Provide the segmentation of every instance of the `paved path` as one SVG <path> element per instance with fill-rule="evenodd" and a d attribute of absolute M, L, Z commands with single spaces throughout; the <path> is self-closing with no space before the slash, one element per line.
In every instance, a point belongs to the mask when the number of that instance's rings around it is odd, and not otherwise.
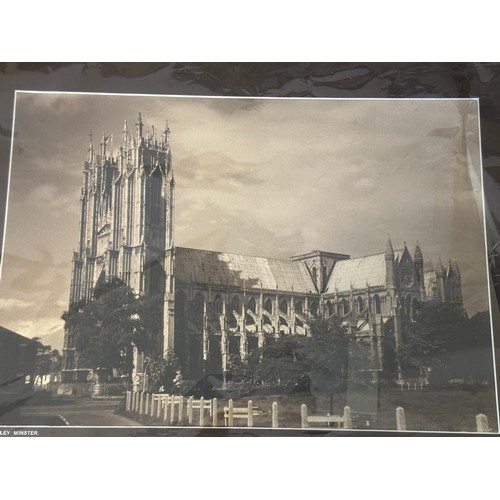
<path fill-rule="evenodd" d="M 66 399 L 58 398 L 54 398 L 46 404 L 32 406 L 26 405 L 21 408 L 19 418 L 17 423 L 21 425 L 59 425 L 82 426 L 125 426 L 138 425 L 137 422 L 123 416 L 114 413 L 116 408 L 120 404 L 120 400 L 115 399 L 111 400 Z"/>

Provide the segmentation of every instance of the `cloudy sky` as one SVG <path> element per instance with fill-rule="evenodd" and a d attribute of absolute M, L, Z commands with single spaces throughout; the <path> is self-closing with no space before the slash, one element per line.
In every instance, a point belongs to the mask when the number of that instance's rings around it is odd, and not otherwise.
<path fill-rule="evenodd" d="M 461 269 L 465 305 L 470 315 L 487 308 L 486 268 L 483 238 L 476 101 L 424 100 L 393 101 L 387 100 L 253 99 L 159 97 L 18 93 L 5 252 L 0 289 L 0 324 L 27 336 L 41 336 L 58 348 L 62 346 L 63 325 L 59 317 L 68 304 L 71 254 L 77 244 L 79 201 L 83 163 L 86 158 L 90 131 L 94 133 L 94 146 L 98 146 L 103 131 L 114 136 L 114 149 L 119 146 L 125 118 L 131 129 L 140 110 L 147 130 L 153 124 L 158 131 L 169 121 L 176 183 L 175 245 L 282 258 L 316 249 L 359 256 L 383 251 L 388 232 L 396 249 L 406 241 L 412 252 L 418 239 L 428 267 L 440 257 L 444 263 L 456 256 Z"/>

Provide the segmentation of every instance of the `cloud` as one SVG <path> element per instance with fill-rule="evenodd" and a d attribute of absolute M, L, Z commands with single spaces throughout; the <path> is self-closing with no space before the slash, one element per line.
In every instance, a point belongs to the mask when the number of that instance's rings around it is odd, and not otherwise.
<path fill-rule="evenodd" d="M 449 139 L 457 136 L 457 134 L 461 131 L 461 127 L 453 127 L 449 128 L 441 128 L 435 129 L 429 132 L 427 136 L 432 136 L 445 138 Z"/>
<path fill-rule="evenodd" d="M 0 298 L 0 311 L 8 311 L 22 309 L 26 309 L 32 307 L 33 305 L 32 303 L 17 299 L 10 299 Z"/>
<path fill-rule="evenodd" d="M 235 160 L 223 152 L 209 151 L 203 154 L 192 156 L 188 156 L 179 161 L 176 167 L 176 178 L 179 185 L 192 189 L 201 188 L 213 190 L 233 190 L 246 184 L 261 184 L 264 180 L 261 175 L 261 166 L 253 162 L 244 162 Z"/>
<path fill-rule="evenodd" d="M 43 343 L 50 345 L 54 348 L 61 349 L 63 345 L 64 333 L 64 324 L 62 320 L 49 317 L 45 318 L 27 319 L 21 319 L 11 322 L 7 327 L 15 332 L 30 338 L 39 337 Z"/>

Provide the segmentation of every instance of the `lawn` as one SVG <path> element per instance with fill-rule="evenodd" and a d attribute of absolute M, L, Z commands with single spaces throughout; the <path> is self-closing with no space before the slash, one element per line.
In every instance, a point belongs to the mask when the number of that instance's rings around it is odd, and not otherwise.
<path fill-rule="evenodd" d="M 351 408 L 353 423 L 353 427 L 359 429 L 386 430 L 396 430 L 395 410 L 398 406 L 405 409 L 407 431 L 437 431 L 476 432 L 475 416 L 481 412 L 487 416 L 491 430 L 497 433 L 496 399 L 494 391 L 490 390 L 469 391 L 460 389 L 429 389 L 404 391 L 391 387 L 373 386 L 368 388 L 348 388 L 347 392 L 336 394 L 333 400 L 334 414 L 342 414 L 346 403 Z M 307 405 L 309 415 L 326 415 L 329 411 L 329 398 L 324 395 L 314 394 L 294 395 L 260 396 L 255 395 L 251 398 L 254 407 L 262 411 L 259 415 L 254 416 L 254 427 L 272 427 L 271 408 L 274 401 L 278 402 L 279 428 L 301 428 L 301 415 L 300 410 L 302 403 Z M 218 400 L 218 426 L 224 426 L 223 408 L 227 401 Z M 129 414 L 146 425 L 162 425 L 155 419 Z M 240 408 L 246 407 L 249 398 L 234 399 L 234 406 Z M 246 427 L 246 419 L 234 419 L 234 427 Z M 211 426 L 211 419 L 206 415 L 204 425 Z M 196 426 L 198 416 L 196 412 L 194 422 Z"/>
<path fill-rule="evenodd" d="M 377 386 L 362 390 L 358 388 L 335 396 L 333 402 L 334 414 L 342 414 L 346 403 L 351 409 L 354 427 L 359 429 L 396 430 L 396 420 L 395 411 L 397 407 L 404 407 L 407 431 L 441 431 L 476 432 L 476 414 L 483 413 L 488 417 L 489 425 L 492 431 L 497 432 L 497 419 L 495 393 L 491 390 L 483 390 L 474 392 L 457 389 L 444 389 L 402 390 Z M 278 402 L 280 427 L 301 427 L 300 406 L 304 403 L 308 405 L 308 415 L 326 415 L 329 411 L 329 398 L 321 395 L 293 396 L 252 398 L 253 404 L 270 413 L 262 417 L 254 419 L 254 425 L 271 426 L 270 410 L 273 400 Z M 236 403 L 240 406 L 246 402 L 242 400 Z"/>

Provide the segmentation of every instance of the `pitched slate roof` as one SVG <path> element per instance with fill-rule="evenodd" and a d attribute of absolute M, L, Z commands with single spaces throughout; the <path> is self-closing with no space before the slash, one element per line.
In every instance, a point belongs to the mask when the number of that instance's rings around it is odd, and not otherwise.
<path fill-rule="evenodd" d="M 327 284 L 326 293 L 344 292 L 350 290 L 352 285 L 353 289 L 361 289 L 366 288 L 367 283 L 371 286 L 382 286 L 386 285 L 386 269 L 385 252 L 362 257 L 343 260 L 336 262 Z M 402 257 L 403 250 L 396 250 L 394 254 L 395 263 Z"/>
<path fill-rule="evenodd" d="M 188 284 L 190 282 L 207 285 L 214 285 L 246 287 L 248 289 L 266 289 L 286 291 L 295 291 L 301 293 L 316 292 L 312 280 L 306 267 L 303 262 L 242 255 L 188 248 L 176 247 L 175 252 L 175 279 Z"/>

